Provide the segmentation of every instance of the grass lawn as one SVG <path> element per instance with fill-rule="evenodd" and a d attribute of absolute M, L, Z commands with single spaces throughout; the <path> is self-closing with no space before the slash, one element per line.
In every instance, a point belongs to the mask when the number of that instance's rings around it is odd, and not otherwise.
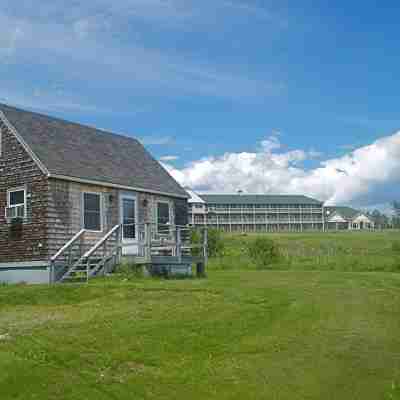
<path fill-rule="evenodd" d="M 246 249 L 246 244 L 260 236 L 270 238 L 276 242 L 280 250 L 281 258 L 270 267 L 276 270 L 327 270 L 361 272 L 372 271 L 400 272 L 400 231 L 364 232 L 346 232 L 290 234 L 268 234 L 228 235 L 224 235 L 225 248 L 223 257 L 212 258 L 210 267 L 214 269 L 255 269 L 256 265 L 251 265 Z"/>
<path fill-rule="evenodd" d="M 131 279 L 116 277 L 92 281 L 89 285 L 25 286 L 0 286 L 0 399 L 80 399 L 296 399 L 400 399 L 400 274 L 388 272 L 373 272 L 253 270 L 244 269 L 211 269 L 207 280 L 178 280 Z"/>

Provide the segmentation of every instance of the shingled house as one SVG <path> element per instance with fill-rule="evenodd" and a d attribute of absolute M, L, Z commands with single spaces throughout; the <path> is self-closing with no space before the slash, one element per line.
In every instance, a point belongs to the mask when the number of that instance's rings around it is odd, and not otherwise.
<path fill-rule="evenodd" d="M 0 104 L 0 281 L 48 282 L 50 278 L 49 262 L 53 255 L 75 235 L 82 230 L 93 243 L 100 240 L 118 224 L 123 226 L 122 239 L 125 243 L 124 252 L 128 254 L 137 251 L 136 243 L 140 234 L 138 226 L 142 223 L 151 222 L 163 227 L 170 224 L 187 225 L 187 193 L 144 148 L 136 139 L 106 132 L 101 130 Z"/>

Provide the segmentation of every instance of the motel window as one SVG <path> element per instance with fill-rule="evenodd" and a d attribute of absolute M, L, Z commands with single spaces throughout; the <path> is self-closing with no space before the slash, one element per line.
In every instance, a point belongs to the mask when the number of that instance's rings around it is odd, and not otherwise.
<path fill-rule="evenodd" d="M 163 202 L 158 202 L 157 209 L 157 216 L 158 232 L 163 233 L 168 233 L 169 231 L 170 217 L 170 208 L 169 203 Z"/>
<path fill-rule="evenodd" d="M 83 225 L 84 229 L 92 231 L 102 231 L 101 210 L 101 195 L 97 193 L 83 193 Z"/>
<path fill-rule="evenodd" d="M 20 188 L 16 189 L 12 189 L 7 192 L 7 208 L 6 212 L 8 218 L 25 218 L 26 210 L 26 192 L 25 188 Z"/>

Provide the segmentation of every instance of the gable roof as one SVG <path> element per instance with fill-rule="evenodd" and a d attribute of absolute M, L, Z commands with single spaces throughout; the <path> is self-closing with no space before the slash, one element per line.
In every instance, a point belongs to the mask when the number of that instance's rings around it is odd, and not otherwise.
<path fill-rule="evenodd" d="M 189 200 L 187 201 L 190 203 L 204 204 L 205 202 L 199 195 L 192 190 L 187 188 L 185 188 L 185 189 L 190 196 Z"/>
<path fill-rule="evenodd" d="M 300 195 L 270 195 L 248 194 L 200 194 L 199 196 L 208 204 L 280 204 L 293 204 L 316 205 L 321 206 L 323 203 L 320 201 L 306 196 Z"/>
<path fill-rule="evenodd" d="M 360 211 L 357 210 L 350 207 L 342 206 L 328 206 L 326 207 L 325 208 L 325 215 L 327 216 L 329 215 L 330 217 L 335 214 L 337 214 L 341 215 L 344 219 L 348 220 L 352 220 L 360 214 Z"/>
<path fill-rule="evenodd" d="M 136 139 L 103 131 L 95 128 L 74 123 L 40 114 L 19 109 L 0 103 L 0 111 L 44 167 L 48 170 L 50 177 L 66 177 L 84 181 L 91 181 L 101 184 L 109 184 L 138 190 L 170 195 L 176 197 L 189 197 L 187 193 L 159 163 L 151 156 L 140 142 Z"/>

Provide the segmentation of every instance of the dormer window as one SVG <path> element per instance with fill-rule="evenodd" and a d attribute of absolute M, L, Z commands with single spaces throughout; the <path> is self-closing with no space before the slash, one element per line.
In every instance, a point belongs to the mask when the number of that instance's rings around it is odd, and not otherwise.
<path fill-rule="evenodd" d="M 26 217 L 26 188 L 17 188 L 15 189 L 8 190 L 7 195 L 7 200 L 6 217 L 7 219 L 24 218 Z"/>

